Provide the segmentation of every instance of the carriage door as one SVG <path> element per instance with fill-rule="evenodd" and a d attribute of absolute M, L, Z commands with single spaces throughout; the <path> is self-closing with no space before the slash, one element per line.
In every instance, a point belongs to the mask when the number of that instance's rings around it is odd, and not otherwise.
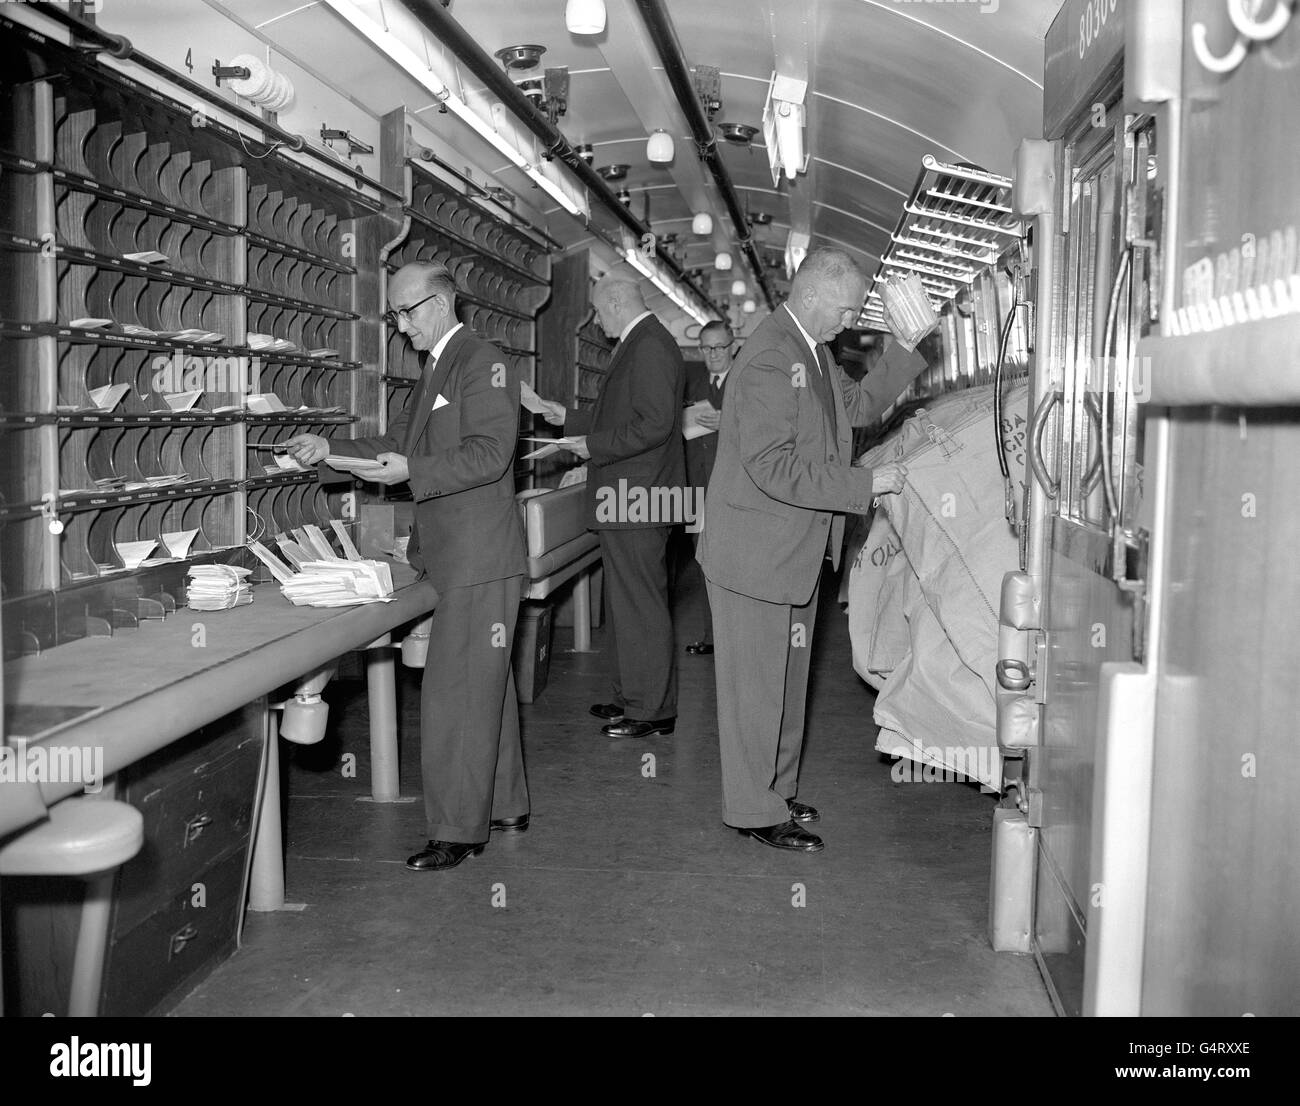
<path fill-rule="evenodd" d="M 1123 530 L 1133 531 L 1141 491 L 1139 422 L 1126 355 L 1135 330 L 1135 287 L 1147 282 L 1146 261 L 1128 247 L 1130 204 L 1144 204 L 1155 137 L 1150 121 L 1123 117 L 1117 87 L 1103 101 L 1105 126 L 1091 113 L 1066 139 L 1062 180 L 1068 181 L 1063 255 L 1057 278 L 1060 309 L 1054 352 L 1060 363 L 1059 428 L 1055 474 L 1055 510 L 1048 537 L 1044 609 L 1045 651 L 1039 656 L 1044 704 L 1034 783 L 1043 800 L 1035 901 L 1035 951 L 1060 1009 L 1072 1014 L 1081 1012 L 1090 881 L 1094 767 L 1101 664 L 1139 659 L 1141 618 L 1130 591 L 1115 583 L 1116 555 L 1125 569 L 1141 562 L 1112 537 Z"/>

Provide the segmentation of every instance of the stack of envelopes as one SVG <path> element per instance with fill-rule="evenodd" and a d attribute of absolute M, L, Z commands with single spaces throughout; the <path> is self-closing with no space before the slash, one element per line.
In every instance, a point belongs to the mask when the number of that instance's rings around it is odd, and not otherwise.
<path fill-rule="evenodd" d="M 203 611 L 218 611 L 253 602 L 251 586 L 245 579 L 251 574 L 251 570 L 228 565 L 202 564 L 192 566 L 188 571 L 187 604 L 189 609 Z"/>

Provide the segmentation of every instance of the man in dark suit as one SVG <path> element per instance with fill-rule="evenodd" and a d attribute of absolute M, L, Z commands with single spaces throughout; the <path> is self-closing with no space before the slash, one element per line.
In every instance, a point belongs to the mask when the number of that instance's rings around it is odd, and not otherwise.
<path fill-rule="evenodd" d="M 526 564 L 522 526 L 514 495 L 513 465 L 519 425 L 520 378 L 496 349 L 455 320 L 455 283 L 443 265 L 417 262 L 403 267 L 389 280 L 387 322 L 404 333 L 423 357 L 423 372 L 406 408 L 383 435 L 344 441 L 303 434 L 289 440 L 292 455 L 311 465 L 332 454 L 376 458 L 385 470 L 373 480 L 389 486 L 409 482 L 415 505 L 409 560 L 438 589 L 421 692 L 421 754 L 429 842 L 406 863 L 413 870 L 445 870 L 482 851 L 492 829 L 520 832 L 528 828 L 529 802 L 521 748 L 517 700 L 511 667 L 512 645 Z"/>
<path fill-rule="evenodd" d="M 857 319 L 867 290 L 866 279 L 845 252 L 820 248 L 809 254 L 796 274 L 789 299 L 758 326 L 733 363 L 721 416 L 717 459 L 708 489 L 699 558 L 706 578 L 716 636 L 715 658 L 725 823 L 773 847 L 805 851 L 822 850 L 822 840 L 802 827 L 819 819 L 816 809 L 795 799 L 802 746 L 809 663 L 822 563 L 828 556 L 838 569 L 846 512 L 867 513 L 875 496 L 902 490 L 904 469 L 891 463 L 872 470 L 852 467 L 851 427 L 873 423 L 925 365 L 921 357 L 892 345 L 870 377 L 856 384 L 839 369 L 825 344 Z"/>
<path fill-rule="evenodd" d="M 717 450 L 717 434 L 727 375 L 730 368 L 734 336 L 729 324 L 715 319 L 701 327 L 698 341 L 703 363 L 687 363 L 686 402 L 688 406 L 706 400 L 712 408 L 692 420 L 706 433 L 687 438 L 685 443 L 687 474 L 695 504 L 701 504 L 713 469 Z M 712 640 L 712 623 L 706 597 L 701 637 L 686 646 L 686 653 L 693 655 L 711 655 L 714 651 Z M 698 530 L 694 542 L 698 549 Z"/>
<path fill-rule="evenodd" d="M 685 469 L 682 442 L 682 407 L 685 377 L 684 360 L 672 335 L 646 307 L 639 281 L 626 267 L 616 267 L 595 285 L 591 299 L 604 332 L 618 340 L 594 406 L 584 410 L 551 403 L 546 421 L 564 426 L 577 456 L 588 458 L 588 528 L 599 532 L 605 576 L 613 689 L 613 701 L 594 705 L 590 712 L 607 723 L 602 730 L 607 736 L 637 738 L 674 732 L 677 703 L 677 683 L 668 592 L 667 545 L 674 524 L 685 522 Z"/>

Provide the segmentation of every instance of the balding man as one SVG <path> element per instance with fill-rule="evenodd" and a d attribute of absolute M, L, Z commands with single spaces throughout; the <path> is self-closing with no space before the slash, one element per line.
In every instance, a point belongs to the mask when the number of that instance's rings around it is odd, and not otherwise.
<path fill-rule="evenodd" d="M 852 427 L 873 423 L 924 366 L 924 359 L 893 344 L 868 380 L 856 384 L 839 369 L 825 344 L 857 319 L 867 291 L 866 278 L 842 250 L 818 249 L 809 254 L 796 274 L 788 301 L 757 326 L 732 365 L 721 415 L 717 458 L 706 496 L 704 529 L 698 555 L 706 578 L 715 632 L 715 661 L 725 823 L 773 847 L 810 852 L 823 849 L 823 841 L 803 826 L 820 818 L 816 808 L 796 800 L 812 639 L 822 564 L 828 556 L 838 569 L 846 513 L 867 513 L 875 496 L 901 490 L 903 471 L 895 464 L 873 470 L 852 467 Z"/>
<path fill-rule="evenodd" d="M 588 527 L 600 533 L 609 619 L 607 639 L 613 690 L 611 702 L 595 704 L 590 712 L 605 722 L 603 733 L 614 738 L 639 738 L 674 732 L 677 707 L 677 683 L 668 587 L 667 547 L 673 524 L 685 521 L 685 466 L 682 439 L 682 410 L 685 382 L 684 360 L 672 335 L 647 308 L 639 280 L 629 268 L 616 267 L 595 285 L 591 299 L 603 331 L 617 342 L 595 404 L 589 409 L 567 408 L 554 402 L 545 418 L 578 439 L 572 451 L 588 459 Z"/>
<path fill-rule="evenodd" d="M 412 870 L 445 870 L 482 851 L 492 829 L 518 832 L 528 829 L 529 802 L 520 741 L 518 706 L 511 667 L 512 645 L 526 564 L 523 531 L 514 495 L 513 461 L 519 431 L 520 378 L 496 349 L 455 320 L 455 283 L 443 265 L 413 263 L 400 268 L 389 281 L 387 323 L 402 332 L 422 356 L 423 370 L 406 407 L 383 435 L 343 441 L 302 434 L 290 440 L 291 453 L 309 465 L 332 454 L 376 458 L 386 471 L 374 481 L 388 486 L 409 482 L 414 504 L 415 524 L 408 554 L 412 565 L 435 585 L 440 597 L 433 617 L 421 695 L 421 753 L 428 840 L 425 848 L 406 861 Z"/>

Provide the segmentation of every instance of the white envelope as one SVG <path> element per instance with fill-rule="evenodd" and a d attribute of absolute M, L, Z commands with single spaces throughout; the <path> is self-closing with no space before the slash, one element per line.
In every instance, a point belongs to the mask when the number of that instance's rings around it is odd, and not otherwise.
<path fill-rule="evenodd" d="M 548 410 L 538 393 L 526 382 L 521 382 L 521 404 L 525 409 L 534 414 L 545 414 Z"/>
<path fill-rule="evenodd" d="M 440 392 L 434 402 L 431 409 L 433 411 L 437 411 L 442 407 L 450 404 L 450 401 L 445 398 Z"/>

